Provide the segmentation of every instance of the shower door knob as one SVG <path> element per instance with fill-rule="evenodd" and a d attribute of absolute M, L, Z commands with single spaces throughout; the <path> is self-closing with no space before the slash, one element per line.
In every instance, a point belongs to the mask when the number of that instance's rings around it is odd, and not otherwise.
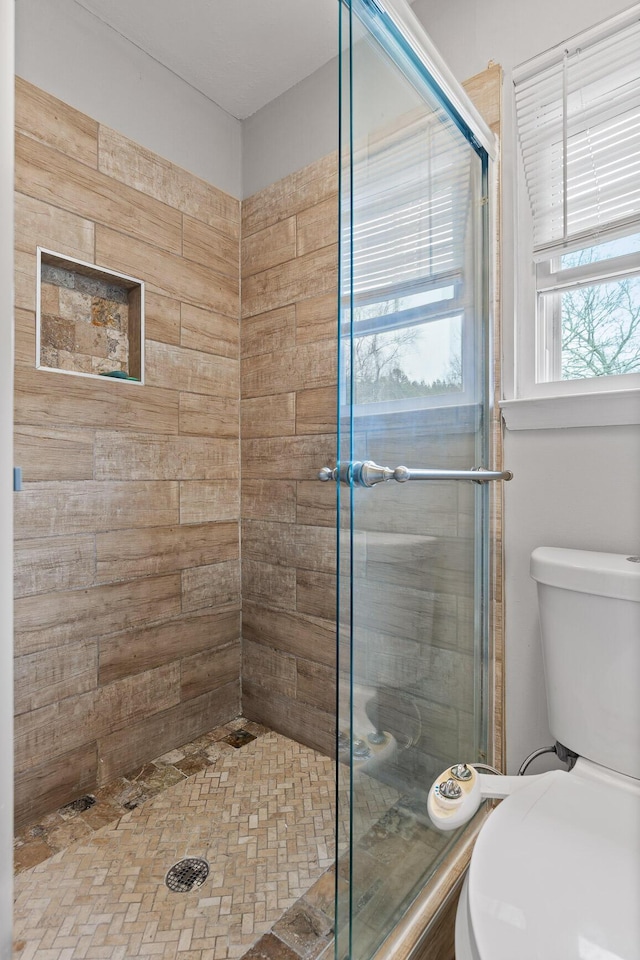
<path fill-rule="evenodd" d="M 462 480 L 482 484 L 492 481 L 510 481 L 514 475 L 510 470 L 494 471 L 480 466 L 465 470 L 429 469 L 413 469 L 402 465 L 392 468 L 381 466 L 371 460 L 362 462 L 357 461 L 340 464 L 335 468 L 323 467 L 317 474 L 318 479 L 322 481 L 337 480 L 348 485 L 361 486 L 369 488 L 379 483 L 391 481 L 402 483 L 412 480 Z"/>

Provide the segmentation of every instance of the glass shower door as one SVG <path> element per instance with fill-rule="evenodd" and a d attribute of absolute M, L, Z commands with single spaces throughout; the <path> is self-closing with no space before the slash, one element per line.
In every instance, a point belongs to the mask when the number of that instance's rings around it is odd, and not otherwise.
<path fill-rule="evenodd" d="M 337 957 L 369 958 L 429 878 L 453 840 L 430 827 L 426 810 L 427 791 L 435 777 L 452 761 L 487 759 L 488 496 L 486 478 L 468 471 L 488 465 L 489 352 L 488 152 L 405 34 L 406 9 L 395 0 L 345 0 L 341 5 L 341 188 L 339 462 L 335 470 L 326 469 L 322 478 L 337 481 L 339 509 L 338 800 Z"/>

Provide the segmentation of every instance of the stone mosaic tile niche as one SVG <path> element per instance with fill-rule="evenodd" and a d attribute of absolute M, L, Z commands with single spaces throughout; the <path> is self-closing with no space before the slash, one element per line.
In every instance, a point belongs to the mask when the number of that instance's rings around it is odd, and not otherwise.
<path fill-rule="evenodd" d="M 98 375 L 113 375 L 138 380 L 142 378 L 141 340 L 142 334 L 142 284 L 98 268 L 76 262 L 41 251 L 40 256 L 40 293 L 38 307 L 39 329 L 39 347 L 38 366 L 61 371 Z"/>

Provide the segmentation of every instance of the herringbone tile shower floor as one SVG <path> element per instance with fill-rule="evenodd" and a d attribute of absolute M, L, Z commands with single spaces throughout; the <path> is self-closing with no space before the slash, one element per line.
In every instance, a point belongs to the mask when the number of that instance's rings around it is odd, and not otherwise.
<path fill-rule="evenodd" d="M 334 860 L 334 764 L 329 759 L 275 733 L 268 733 L 238 750 L 226 752 L 205 770 L 171 787 L 126 815 L 15 878 L 15 960 L 130 960 L 137 957 L 177 958 L 181 960 L 221 960 L 240 957 L 313 883 Z M 167 869 L 185 855 L 207 858 L 212 871 L 202 887 L 188 894 L 173 894 L 163 883 Z"/>

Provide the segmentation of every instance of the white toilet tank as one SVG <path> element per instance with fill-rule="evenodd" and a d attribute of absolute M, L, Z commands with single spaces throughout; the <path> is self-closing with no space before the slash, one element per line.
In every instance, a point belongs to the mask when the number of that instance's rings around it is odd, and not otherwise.
<path fill-rule="evenodd" d="M 640 780 L 640 558 L 621 555 L 540 546 L 532 552 L 531 575 L 537 582 L 548 711 L 550 729 L 555 739 L 581 756 L 616 771 Z"/>

